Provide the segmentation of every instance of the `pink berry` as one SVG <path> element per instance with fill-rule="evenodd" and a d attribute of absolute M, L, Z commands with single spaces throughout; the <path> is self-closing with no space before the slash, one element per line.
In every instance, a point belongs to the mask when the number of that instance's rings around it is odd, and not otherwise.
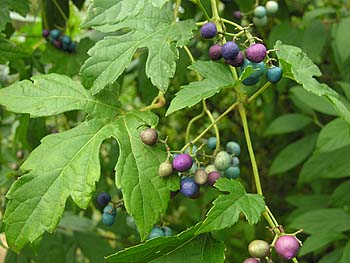
<path fill-rule="evenodd" d="M 229 64 L 234 67 L 239 67 L 243 65 L 244 61 L 244 55 L 242 51 L 240 51 L 237 56 L 233 59 L 230 59 L 226 60 L 226 63 Z"/>
<path fill-rule="evenodd" d="M 285 235 L 278 238 L 275 244 L 275 249 L 276 251 L 282 258 L 290 260 L 296 256 L 299 250 L 300 246 L 299 242 L 295 236 Z"/>
<path fill-rule="evenodd" d="M 222 55 L 222 46 L 217 44 L 213 45 L 212 45 L 209 50 L 209 55 L 210 59 L 215 61 L 221 59 Z"/>
<path fill-rule="evenodd" d="M 190 169 L 193 163 L 193 159 L 192 158 L 189 154 L 185 153 L 186 154 L 180 154 L 175 157 L 172 163 L 174 169 L 180 172 L 182 172 L 186 171 Z"/>
<path fill-rule="evenodd" d="M 259 261 L 257 259 L 253 258 L 248 258 L 242 263 L 259 263 Z"/>
<path fill-rule="evenodd" d="M 246 53 L 245 51 L 247 59 L 251 61 L 252 62 L 258 63 L 262 61 L 263 61 L 266 56 L 267 52 L 266 47 L 262 44 L 252 44 L 251 46 L 247 48 Z"/>
<path fill-rule="evenodd" d="M 213 186 L 217 180 L 221 177 L 219 172 L 217 171 L 213 171 L 208 174 L 207 183 L 208 185 Z"/>

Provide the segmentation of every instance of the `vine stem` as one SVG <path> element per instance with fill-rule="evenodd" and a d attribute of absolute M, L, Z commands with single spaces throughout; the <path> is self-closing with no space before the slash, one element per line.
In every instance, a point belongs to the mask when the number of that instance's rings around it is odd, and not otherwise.
<path fill-rule="evenodd" d="M 53 0 L 54 5 L 55 5 L 62 17 L 65 21 L 68 21 L 68 18 L 65 14 L 61 8 L 61 7 L 57 2 L 56 0 Z"/>
<path fill-rule="evenodd" d="M 45 29 L 49 29 L 47 18 L 45 10 L 45 7 L 44 0 L 41 0 L 41 4 L 42 12 L 43 21 Z"/>
<path fill-rule="evenodd" d="M 174 20 L 176 21 L 178 16 L 179 10 L 181 4 L 181 0 L 176 0 L 174 12 Z"/>
<path fill-rule="evenodd" d="M 215 133 L 216 138 L 217 140 L 215 150 L 213 154 L 215 156 L 218 151 L 219 151 L 220 147 L 220 135 L 219 130 L 216 123 L 213 126 Z M 212 114 L 208 109 L 205 100 L 203 100 L 203 108 L 209 119 L 210 119 L 211 123 L 214 123 L 215 121 L 215 120 Z"/>
<path fill-rule="evenodd" d="M 153 109 L 157 109 L 163 107 L 165 105 L 166 101 L 164 97 L 164 93 L 161 91 L 159 91 L 158 95 L 154 98 L 151 104 L 147 106 L 140 110 L 143 111 L 148 111 Z"/>
<path fill-rule="evenodd" d="M 210 18 L 202 3 L 201 4 L 201 0 L 195 0 L 192 2 L 196 3 L 201 10 L 205 17 L 208 22 L 210 19 Z"/>

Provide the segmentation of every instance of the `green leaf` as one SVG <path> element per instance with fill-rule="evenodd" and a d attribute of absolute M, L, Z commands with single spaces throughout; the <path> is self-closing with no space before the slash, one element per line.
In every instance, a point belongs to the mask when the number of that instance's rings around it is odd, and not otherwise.
<path fill-rule="evenodd" d="M 332 179 L 348 177 L 350 176 L 350 162 L 344 161 L 344 156 L 350 156 L 350 146 L 347 146 L 331 152 L 321 153 L 311 157 L 304 165 L 301 171 L 299 178 L 300 182 L 310 182 L 317 179 L 322 178 L 328 178 Z"/>
<path fill-rule="evenodd" d="M 305 29 L 304 34 L 302 41 L 302 47 L 303 51 L 307 54 L 309 58 L 313 60 L 318 62 L 322 60 L 321 59 L 322 52 L 325 46 L 329 34 L 327 29 L 323 22 L 320 20 L 314 20 L 316 21 L 312 21 L 309 25 L 307 25 Z"/>
<path fill-rule="evenodd" d="M 214 262 L 219 263 L 223 263 L 225 258 L 224 253 L 225 246 L 222 242 L 214 240 L 209 233 L 197 236 L 195 232 L 199 227 L 194 227 L 175 236 L 167 237 L 162 237 L 146 241 L 146 242 L 136 246 L 128 248 L 106 258 L 108 262 L 129 263 L 131 262 L 136 263 L 142 263 L 146 262 L 153 263 L 176 262 L 191 263 L 209 263 Z"/>
<path fill-rule="evenodd" d="M 323 257 L 321 259 L 318 263 L 339 263 L 341 259 L 342 253 L 342 248 L 338 248 L 328 253 Z"/>
<path fill-rule="evenodd" d="M 335 150 L 336 150 L 345 146 L 350 145 L 350 131 L 349 124 L 347 123 L 343 120 L 338 118 L 330 122 L 325 126 L 322 129 L 320 133 L 317 141 L 316 150 L 320 152 L 329 152 Z"/>
<path fill-rule="evenodd" d="M 314 234 L 328 233 L 331 232 L 336 233 L 340 233 L 346 231 L 350 229 L 350 217 L 343 209 L 331 208 L 325 208 L 327 209 L 312 210 L 314 211 L 307 212 L 293 219 L 291 223 L 291 227 L 295 229 L 300 229 L 300 228 L 304 229 L 305 233 Z"/>
<path fill-rule="evenodd" d="M 285 172 L 293 168 L 304 161 L 312 152 L 314 148 L 317 138 L 317 134 L 312 134 L 301 139 L 295 142 L 290 144 L 279 153 L 274 160 L 272 164 L 269 172 L 271 175 Z"/>
<path fill-rule="evenodd" d="M 53 134 L 48 136 L 43 139 L 41 145 L 35 149 L 24 163 L 20 169 L 30 172 L 22 176 L 12 185 L 6 197 L 9 199 L 5 213 L 4 219 L 6 236 L 8 243 L 13 250 L 18 251 L 28 242 L 33 242 L 45 232 L 53 232 L 59 220 L 63 213 L 67 198 L 71 197 L 76 204 L 81 208 L 87 208 L 95 188 L 95 183 L 99 180 L 100 174 L 99 149 L 102 141 L 111 135 L 111 125 L 99 120 L 93 119 L 63 133 Z"/>
<path fill-rule="evenodd" d="M 350 240 L 345 247 L 341 258 L 341 263 L 346 263 L 350 262 Z"/>
<path fill-rule="evenodd" d="M 133 216 L 138 228 L 140 235 L 143 240 L 148 236 L 154 224 L 156 224 L 161 214 L 165 213 L 170 195 L 168 184 L 167 186 L 168 178 L 162 178 L 158 176 L 158 168 L 161 162 L 165 161 L 167 155 L 163 145 L 148 146 L 142 142 L 139 135 L 140 131 L 138 127 L 146 124 L 152 126 L 157 126 L 158 118 L 155 114 L 148 112 L 139 112 L 135 111 L 119 117 L 113 124 L 113 136 L 118 142 L 120 149 L 120 154 L 116 168 L 116 184 L 118 188 L 122 188 L 124 204 L 126 209 L 131 216 Z"/>
<path fill-rule="evenodd" d="M 279 117 L 277 119 L 273 120 L 266 130 L 263 136 L 267 136 L 279 134 L 283 134 L 298 131 L 304 128 L 312 122 L 311 118 L 305 115 L 301 114 L 292 113 L 290 114 L 286 114 Z"/>
<path fill-rule="evenodd" d="M 178 22 L 174 21 L 171 5 L 165 5 L 162 9 L 146 4 L 139 12 L 128 17 L 123 16 L 124 20 L 114 24 L 105 24 L 96 28 L 107 32 L 128 28 L 131 32 L 118 36 L 110 36 L 98 42 L 88 53 L 91 57 L 87 60 L 81 69 L 84 85 L 91 88 L 94 95 L 104 88 L 107 84 L 115 81 L 122 73 L 129 64 L 133 55 L 137 49 L 147 47 L 149 52 L 146 64 L 146 74 L 151 79 L 152 83 L 162 91 L 166 91 L 169 84 L 169 79 L 173 77 L 176 67 L 175 59 L 178 59 L 179 53 L 177 48 L 186 45 L 193 35 L 192 31 L 198 28 L 192 19 Z M 123 3 L 127 1 L 120 1 L 114 0 L 114 3 Z M 119 12 L 112 14 L 118 18 L 120 13 Z M 133 5 L 132 9 L 137 9 L 137 5 Z"/>
<path fill-rule="evenodd" d="M 337 52 L 337 53 L 341 55 L 340 58 L 342 64 L 346 62 L 350 57 L 350 51 L 348 48 L 348 44 L 350 40 L 350 37 L 348 33 L 347 34 L 350 24 L 350 19 L 348 18 L 340 21 L 337 25 L 334 36 L 333 36 L 335 40 L 334 43 L 334 48 Z"/>
<path fill-rule="evenodd" d="M 234 80 L 231 72 L 229 68 L 225 65 L 211 61 L 197 61 L 189 67 L 191 69 L 202 75 L 205 79 L 201 81 L 196 82 L 192 82 L 188 85 L 182 87 L 179 92 L 176 93 L 176 97 L 172 100 L 170 105 L 167 111 L 166 116 L 167 116 L 174 112 L 186 107 L 192 107 L 203 99 L 208 98 L 213 96 L 217 93 L 223 88 L 234 84 Z"/>
<path fill-rule="evenodd" d="M 28 113 L 33 117 L 47 116 L 54 115 L 64 112 L 74 110 L 82 110 L 93 116 L 99 116 L 112 117 L 119 113 L 119 106 L 116 99 L 105 102 L 105 99 L 91 96 L 88 91 L 78 82 L 72 80 L 69 77 L 52 73 L 47 75 L 40 75 L 32 77 L 32 81 L 26 80 L 14 83 L 14 84 L 6 88 L 0 90 L 0 104 L 4 105 L 8 110 L 20 113 Z M 108 97 L 111 97 L 110 93 Z"/>
<path fill-rule="evenodd" d="M 303 23 L 306 24 L 310 23 L 313 20 L 320 16 L 326 15 L 334 13 L 336 13 L 336 11 L 334 8 L 330 7 L 320 7 L 311 11 L 305 12 L 304 16 L 303 17 Z"/>
<path fill-rule="evenodd" d="M 346 181 L 338 186 L 333 193 L 331 197 L 331 202 L 334 206 L 339 207 L 350 206 L 350 190 L 349 192 L 350 186 L 350 181 Z"/>
<path fill-rule="evenodd" d="M 9 61 L 13 61 L 18 59 L 22 59 L 28 57 L 29 55 L 29 53 L 22 49 L 23 48 L 18 47 L 14 44 L 0 35 L 0 64 L 4 64 Z M 1 12 L 3 11 L 0 11 L 0 15 L 1 17 Z M 0 7 L 1 9 L 1 4 Z"/>
<path fill-rule="evenodd" d="M 10 10 L 14 11 L 24 16 L 30 11 L 30 4 L 28 0 L 15 0 L 17 1 L 9 0 L 1 0 L 0 3 L 0 32 L 4 30 L 6 26 L 7 23 L 10 22 L 10 18 L 9 14 Z"/>
<path fill-rule="evenodd" d="M 240 214 L 243 213 L 249 224 L 255 224 L 259 221 L 261 214 L 265 209 L 264 197 L 256 194 L 247 194 L 243 186 L 239 182 L 225 178 L 222 178 L 216 182 L 215 187 L 221 191 L 230 192 L 226 195 L 221 195 L 213 202 L 213 206 L 206 215 L 206 217 L 197 233 L 201 233 L 220 230 L 234 225 L 239 219 Z"/>

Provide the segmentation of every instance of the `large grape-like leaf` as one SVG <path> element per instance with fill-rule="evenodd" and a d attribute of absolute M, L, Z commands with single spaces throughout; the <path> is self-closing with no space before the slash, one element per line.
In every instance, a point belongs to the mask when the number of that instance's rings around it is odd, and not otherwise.
<path fill-rule="evenodd" d="M 122 188 L 124 203 L 129 214 L 134 217 L 136 223 L 142 239 L 146 238 L 153 226 L 158 220 L 160 215 L 166 211 L 170 195 L 168 183 L 173 183 L 167 178 L 162 178 L 158 176 L 158 168 L 160 163 L 166 160 L 166 153 L 163 145 L 159 144 L 153 146 L 149 146 L 141 142 L 139 135 L 140 131 L 139 127 L 143 125 L 155 126 L 158 122 L 158 118 L 155 114 L 148 112 L 142 112 L 134 111 L 121 116 L 113 123 L 113 127 L 114 131 L 113 136 L 118 142 L 120 149 L 120 153 L 116 169 L 116 184 L 118 188 Z"/>
<path fill-rule="evenodd" d="M 77 205 L 82 208 L 87 208 L 94 190 L 100 174 L 99 149 L 102 141 L 111 135 L 111 125 L 100 120 L 94 119 L 80 125 L 75 128 L 62 133 L 50 135 L 44 138 L 40 146 L 35 149 L 24 163 L 20 169 L 30 172 L 22 176 L 12 185 L 7 195 L 9 201 L 6 209 L 4 218 L 6 237 L 11 248 L 18 251 L 28 242 L 33 242 L 44 233 L 44 231 L 52 232 L 58 223 L 63 213 L 67 198 L 70 196 Z"/>
<path fill-rule="evenodd" d="M 174 112 L 184 108 L 193 106 L 202 100 L 213 96 L 225 87 L 231 86 L 235 83 L 231 72 L 228 66 L 211 61 L 197 61 L 189 67 L 191 69 L 202 75 L 205 79 L 201 81 L 193 82 L 188 85 L 182 87 L 179 92 L 176 93 L 176 97 L 172 100 L 170 105 L 167 111 L 166 115 L 169 115 Z"/>
<path fill-rule="evenodd" d="M 211 262 L 220 263 L 224 262 L 224 245 L 222 242 L 214 240 L 208 233 L 197 236 L 194 234 L 198 227 L 194 227 L 175 236 L 158 238 L 147 241 L 144 243 L 118 252 L 106 258 L 108 262 L 129 263 L 131 262 L 136 263 L 142 263 L 146 262 L 151 263 L 178 262 L 189 263 L 213 263 Z"/>
<path fill-rule="evenodd" d="M 286 77 L 296 81 L 297 83 L 301 84 L 303 88 L 310 92 L 319 96 L 323 96 L 332 104 L 334 108 L 337 112 L 339 116 L 349 123 L 350 123 L 350 106 L 348 102 L 343 98 L 334 90 L 325 84 L 319 82 L 314 78 L 322 75 L 317 65 L 313 63 L 301 49 L 297 47 L 288 45 L 284 45 L 281 41 L 277 41 L 275 46 L 279 60 L 283 67 L 284 73 L 282 74 Z"/>
<path fill-rule="evenodd" d="M 102 17 L 107 17 L 107 23 L 103 22 L 101 17 L 94 22 L 95 18 L 91 14 L 91 19 L 85 21 L 85 25 L 94 27 L 99 30 L 107 32 L 115 31 L 121 29 L 130 29 L 130 32 L 117 36 L 110 36 L 98 42 L 88 53 L 91 57 L 87 60 L 81 69 L 84 85 L 92 88 L 92 92 L 96 94 L 108 84 L 115 81 L 122 73 L 129 64 L 133 55 L 137 49 L 147 47 L 149 52 L 146 64 L 146 74 L 151 80 L 153 84 L 163 91 L 166 91 L 169 83 L 169 79 L 174 75 L 176 67 L 175 61 L 179 56 L 177 48 L 186 45 L 193 35 L 192 31 L 197 28 L 193 20 L 188 20 L 177 22 L 174 21 L 171 5 L 165 5 L 160 9 L 150 4 L 145 4 L 137 13 L 139 0 L 133 5 L 131 14 L 122 13 L 123 8 L 131 8 L 127 2 L 114 0 L 115 6 L 111 3 L 107 4 L 100 4 L 99 8 L 91 8 L 93 13 L 95 9 Z M 107 13 L 102 10 L 110 10 L 111 13 Z M 119 11 L 113 12 L 114 8 Z"/>
<path fill-rule="evenodd" d="M 32 77 L 32 81 L 26 80 L 14 83 L 14 84 L 6 88 L 0 89 L 0 104 L 5 106 L 10 110 L 19 113 L 28 113 L 33 117 L 48 116 L 58 114 L 66 111 L 77 110 L 82 110 L 93 116 L 102 116 L 107 117 L 116 115 L 119 111 L 117 99 L 111 100 L 99 99 L 99 97 L 94 97 L 79 83 L 65 76 L 52 73 L 47 75 L 40 75 Z"/>
<path fill-rule="evenodd" d="M 215 187 L 222 191 L 230 193 L 226 195 L 221 195 L 213 202 L 213 206 L 206 215 L 206 217 L 197 233 L 201 233 L 220 230 L 234 225 L 238 220 L 241 213 L 243 213 L 249 224 L 255 224 L 259 221 L 261 214 L 265 209 L 264 197 L 257 194 L 247 194 L 243 186 L 239 182 L 225 178 L 221 178 L 215 183 Z"/>

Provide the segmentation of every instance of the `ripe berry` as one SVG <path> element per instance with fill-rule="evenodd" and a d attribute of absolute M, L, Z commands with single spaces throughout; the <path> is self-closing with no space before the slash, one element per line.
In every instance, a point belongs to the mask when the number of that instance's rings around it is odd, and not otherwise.
<path fill-rule="evenodd" d="M 285 235 L 278 238 L 275 244 L 275 249 L 276 251 L 282 258 L 290 260 L 296 256 L 299 250 L 300 246 L 299 242 L 295 236 L 294 236 Z"/>
<path fill-rule="evenodd" d="M 97 197 L 97 202 L 100 206 L 101 204 L 101 207 L 105 207 L 111 200 L 111 196 L 107 193 L 105 192 L 100 193 Z"/>
<path fill-rule="evenodd" d="M 68 51 L 69 50 L 70 42 L 71 44 L 71 39 L 70 37 L 65 35 L 65 36 L 62 37 L 62 47 L 63 49 Z"/>
<path fill-rule="evenodd" d="M 266 56 L 267 51 L 265 46 L 262 44 L 253 44 L 247 48 L 245 52 L 246 54 L 247 59 L 251 61 L 252 62 L 258 63 L 262 61 L 263 61 Z"/>
<path fill-rule="evenodd" d="M 164 233 L 162 229 L 160 227 L 156 226 L 154 226 L 150 233 L 149 237 L 148 238 L 149 240 L 152 239 L 159 237 L 164 237 Z"/>
<path fill-rule="evenodd" d="M 227 152 L 236 156 L 238 156 L 240 154 L 241 150 L 240 145 L 236 142 L 232 141 L 228 141 L 230 142 L 227 142 L 226 146 L 226 150 Z"/>
<path fill-rule="evenodd" d="M 213 171 L 209 173 L 208 176 L 207 184 L 211 186 L 213 186 L 217 180 L 221 177 L 220 173 L 217 171 Z"/>
<path fill-rule="evenodd" d="M 239 177 L 240 175 L 240 168 L 237 166 L 231 166 L 225 170 L 225 176 L 228 178 L 235 179 Z"/>
<path fill-rule="evenodd" d="M 272 83 L 277 83 L 282 77 L 282 69 L 280 67 L 274 66 L 272 67 L 267 69 L 267 73 L 266 74 L 268 81 L 270 81 Z"/>
<path fill-rule="evenodd" d="M 263 258 L 267 257 L 270 253 L 270 247 L 269 243 L 263 240 L 253 240 L 249 245 L 248 249 L 251 256 L 257 258 Z"/>
<path fill-rule="evenodd" d="M 234 156 L 232 159 L 232 165 L 234 166 L 238 166 L 240 162 L 238 157 Z"/>
<path fill-rule="evenodd" d="M 115 215 L 114 215 L 107 213 L 103 213 L 102 216 L 102 224 L 107 225 L 105 226 L 110 226 L 114 224 L 115 220 Z"/>
<path fill-rule="evenodd" d="M 253 11 L 255 17 L 261 18 L 265 16 L 266 16 L 267 12 L 266 8 L 263 6 L 258 6 L 254 9 L 254 13 Z"/>
<path fill-rule="evenodd" d="M 253 17 L 253 22 L 255 26 L 259 27 L 263 27 L 267 25 L 268 24 L 268 20 L 267 16 L 265 16 L 261 18 L 257 17 Z"/>
<path fill-rule="evenodd" d="M 112 205 L 108 205 L 103 209 L 103 213 L 106 214 L 114 215 L 115 216 L 117 212 L 116 213 L 116 208 Z"/>
<path fill-rule="evenodd" d="M 46 29 L 45 28 L 42 32 L 42 36 L 46 38 L 50 35 L 50 31 Z"/>
<path fill-rule="evenodd" d="M 242 13 L 238 10 L 233 12 L 233 17 L 238 20 L 242 19 Z"/>
<path fill-rule="evenodd" d="M 277 13 L 277 12 L 279 8 L 278 3 L 275 1 L 268 1 L 265 6 L 268 14 L 273 14 Z"/>
<path fill-rule="evenodd" d="M 239 53 L 239 49 L 236 43 L 232 41 L 229 41 L 225 43 L 222 48 L 222 57 L 227 60 L 232 59 L 234 59 L 238 54 Z"/>
<path fill-rule="evenodd" d="M 157 131 L 153 128 L 149 128 L 140 132 L 140 137 L 142 142 L 147 145 L 153 145 L 157 142 L 158 138 L 158 134 Z"/>
<path fill-rule="evenodd" d="M 173 234 L 173 232 L 171 228 L 167 227 L 162 227 L 162 229 L 165 237 L 166 236 L 167 237 L 168 236 L 172 236 Z"/>
<path fill-rule="evenodd" d="M 182 178 L 180 184 L 180 192 L 184 195 L 190 198 L 196 198 L 200 195 L 199 194 L 200 189 L 198 184 L 196 184 L 193 178 L 185 177 L 186 178 Z"/>
<path fill-rule="evenodd" d="M 216 45 L 212 45 L 209 50 L 209 55 L 210 59 L 216 61 L 216 60 L 220 60 L 222 56 L 222 47 L 221 45 L 215 44 Z"/>
<path fill-rule="evenodd" d="M 170 162 L 166 161 L 164 162 L 162 162 L 159 167 L 158 172 L 159 176 L 164 177 L 170 176 L 172 174 L 173 170 L 172 164 Z"/>
<path fill-rule="evenodd" d="M 53 40 L 53 44 L 56 48 L 60 49 L 62 47 L 62 43 L 61 40 L 57 39 L 59 40 Z"/>
<path fill-rule="evenodd" d="M 217 138 L 215 137 L 210 137 L 209 139 L 208 137 L 207 143 L 207 147 L 212 150 L 214 150 L 216 147 L 217 142 Z"/>
<path fill-rule="evenodd" d="M 174 158 L 173 162 L 172 163 L 174 169 L 180 172 L 182 172 L 186 171 L 190 169 L 193 163 L 193 159 L 192 158 L 189 154 L 185 153 L 184 154 L 180 154 Z"/>
<path fill-rule="evenodd" d="M 231 162 L 231 157 L 229 153 L 225 151 L 221 151 L 216 155 L 215 160 L 215 167 L 219 170 L 225 170 L 230 166 Z"/>
<path fill-rule="evenodd" d="M 201 169 L 200 169 L 198 170 L 197 170 L 194 176 L 194 180 L 196 184 L 202 185 L 206 183 L 208 179 L 208 175 L 205 170 Z"/>
<path fill-rule="evenodd" d="M 259 263 L 259 261 L 257 259 L 253 258 L 248 258 L 242 263 Z"/>
<path fill-rule="evenodd" d="M 226 63 L 230 64 L 231 66 L 238 67 L 242 66 L 244 63 L 244 55 L 242 51 L 240 51 L 234 59 L 230 59 L 226 60 Z"/>
<path fill-rule="evenodd" d="M 50 36 L 53 40 L 57 40 L 59 37 L 61 33 L 60 30 L 56 29 L 54 29 L 50 31 Z"/>
<path fill-rule="evenodd" d="M 201 33 L 202 38 L 209 39 L 210 39 L 216 36 L 217 34 L 217 30 L 216 25 L 212 22 L 208 22 L 202 26 L 200 31 Z"/>

